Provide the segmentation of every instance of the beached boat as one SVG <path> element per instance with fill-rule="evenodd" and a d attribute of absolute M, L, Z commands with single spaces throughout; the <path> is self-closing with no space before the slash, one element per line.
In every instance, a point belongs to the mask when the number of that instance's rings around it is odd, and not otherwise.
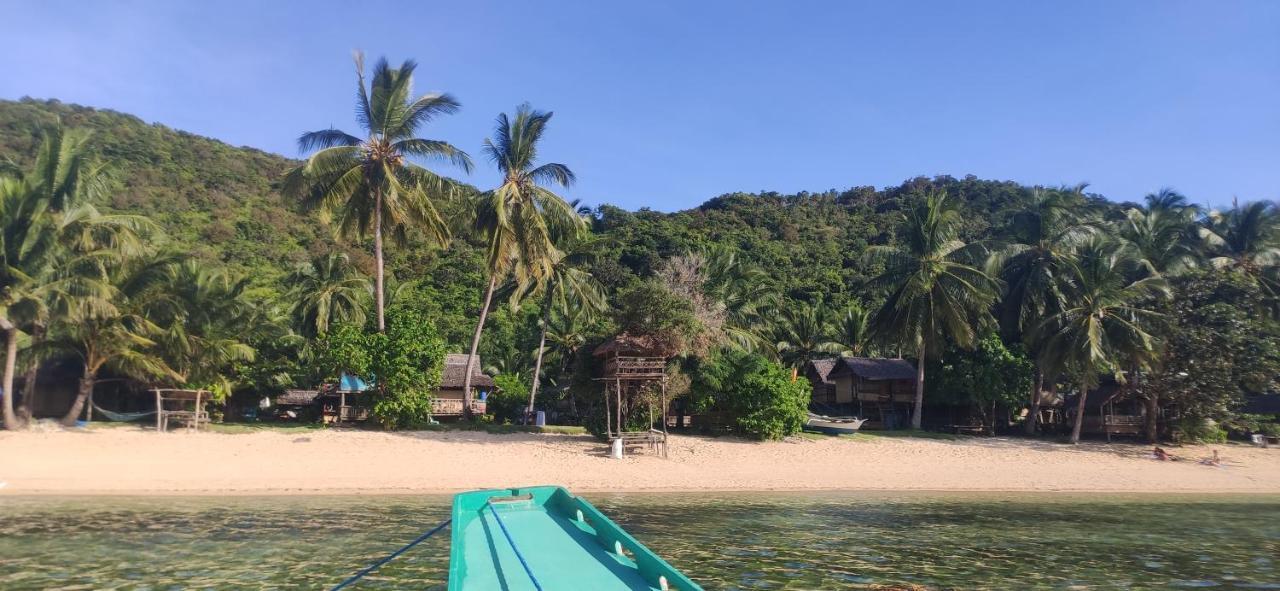
<path fill-rule="evenodd" d="M 599 591 L 623 591 L 702 590 L 699 586 L 637 541 L 588 502 L 556 485 L 466 492 L 455 496 L 452 511 L 452 535 L 448 591 L 554 591 L 576 589 Z"/>
<path fill-rule="evenodd" d="M 811 413 L 808 418 L 805 427 L 810 430 L 835 435 L 856 433 L 867 420 L 854 417 L 830 417 Z"/>

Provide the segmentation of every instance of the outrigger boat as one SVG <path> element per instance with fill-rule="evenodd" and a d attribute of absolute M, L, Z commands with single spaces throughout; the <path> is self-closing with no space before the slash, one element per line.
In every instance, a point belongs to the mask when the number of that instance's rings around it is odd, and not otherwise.
<path fill-rule="evenodd" d="M 702 591 L 699 586 L 636 540 L 587 501 L 556 485 L 466 492 L 456 495 L 453 502 L 450 564 L 448 591 L 555 591 L 578 590 L 605 591 Z"/>
<path fill-rule="evenodd" d="M 831 417 L 810 413 L 807 420 L 806 425 L 807 429 L 824 433 L 836 435 L 845 434 L 852 434 L 857 432 L 867 419 L 861 419 L 854 417 Z"/>

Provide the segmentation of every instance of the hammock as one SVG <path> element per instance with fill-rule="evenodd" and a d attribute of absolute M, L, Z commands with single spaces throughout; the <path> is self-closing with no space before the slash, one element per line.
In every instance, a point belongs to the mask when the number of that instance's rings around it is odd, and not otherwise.
<path fill-rule="evenodd" d="M 128 413 L 114 412 L 102 408 L 93 402 L 92 406 L 94 410 L 104 416 L 111 421 L 118 422 L 129 422 L 136 421 L 145 417 L 155 414 L 155 410 L 143 412 Z"/>

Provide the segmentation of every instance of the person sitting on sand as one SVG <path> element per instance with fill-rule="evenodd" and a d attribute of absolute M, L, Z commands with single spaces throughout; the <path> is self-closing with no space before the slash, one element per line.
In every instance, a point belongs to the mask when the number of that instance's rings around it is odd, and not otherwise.
<path fill-rule="evenodd" d="M 1178 459 L 1173 456 L 1157 445 L 1153 450 L 1153 455 L 1156 460 L 1163 461 L 1175 461 Z"/>
<path fill-rule="evenodd" d="M 1207 458 L 1200 460 L 1200 463 L 1204 465 L 1216 467 L 1221 467 L 1221 461 L 1219 455 L 1218 450 L 1215 449 L 1211 458 Z"/>

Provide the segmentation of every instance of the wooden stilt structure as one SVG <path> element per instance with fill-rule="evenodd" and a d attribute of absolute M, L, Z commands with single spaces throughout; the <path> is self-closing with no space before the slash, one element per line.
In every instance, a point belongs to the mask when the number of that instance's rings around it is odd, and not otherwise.
<path fill-rule="evenodd" d="M 669 356 L 644 337 L 632 337 L 624 333 L 596 348 L 595 355 L 604 358 L 604 375 L 595 379 L 604 385 L 604 398 L 607 438 L 611 445 L 619 439 L 624 447 L 642 445 L 667 458 L 667 434 L 668 411 L 666 392 L 667 381 L 666 364 Z M 627 431 L 626 419 L 636 412 L 636 399 L 655 386 L 659 391 L 660 418 L 661 430 L 654 427 L 653 401 L 648 402 L 649 422 L 644 431 Z"/>

